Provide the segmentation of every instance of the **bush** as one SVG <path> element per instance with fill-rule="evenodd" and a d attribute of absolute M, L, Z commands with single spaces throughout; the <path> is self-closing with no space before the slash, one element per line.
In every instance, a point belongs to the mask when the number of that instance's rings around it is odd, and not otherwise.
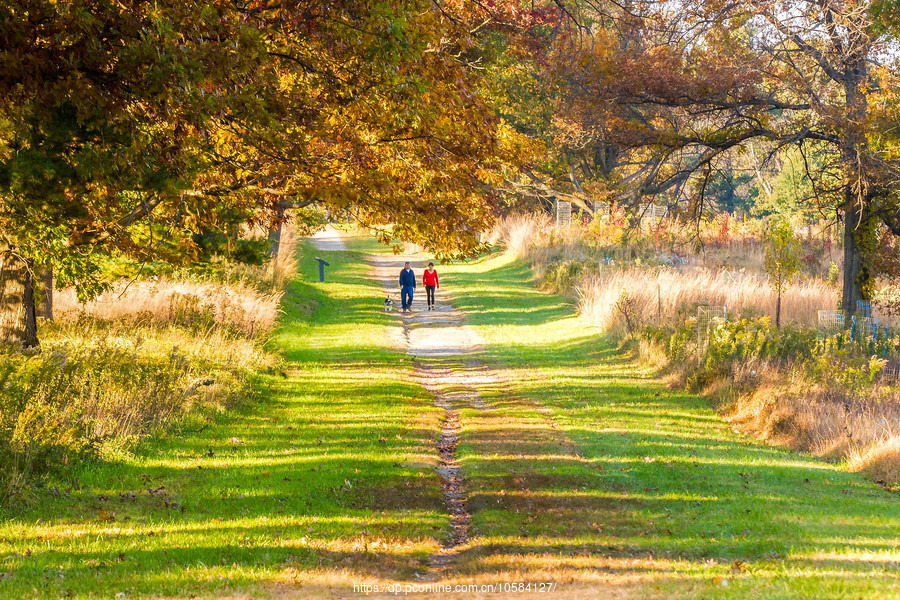
<path fill-rule="evenodd" d="M 793 326 L 773 328 L 769 317 L 757 317 L 719 323 L 712 329 L 705 363 L 712 368 L 718 365 L 729 365 L 733 363 L 764 362 L 775 362 L 784 364 L 790 361 L 805 361 L 811 357 L 817 339 L 815 330 Z"/>
<path fill-rule="evenodd" d="M 545 268 L 542 279 L 542 285 L 558 293 L 564 293 L 570 291 L 578 282 L 584 266 L 583 261 L 573 260 L 561 260 L 558 262 L 552 263 Z"/>
<path fill-rule="evenodd" d="M 110 450 L 122 451 L 144 437 L 160 431 L 192 411 L 208 412 L 226 409 L 249 391 L 250 374 L 274 363 L 274 357 L 260 351 L 260 343 L 216 327 L 201 334 L 192 327 L 123 321 L 112 324 L 84 315 L 75 322 L 47 326 L 41 354 L 12 353 L 0 355 L 0 495 L 8 497 L 27 489 L 26 483 L 75 461 L 103 455 Z"/>

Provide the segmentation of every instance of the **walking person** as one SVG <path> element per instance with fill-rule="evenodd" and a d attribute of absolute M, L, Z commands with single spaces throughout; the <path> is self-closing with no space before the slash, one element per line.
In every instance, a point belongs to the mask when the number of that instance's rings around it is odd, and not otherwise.
<path fill-rule="evenodd" d="M 423 273 L 423 284 L 426 290 L 428 310 L 434 310 L 435 298 L 435 289 L 440 287 L 438 275 L 437 271 L 434 268 L 434 263 L 428 262 L 428 268 Z"/>
<path fill-rule="evenodd" d="M 414 273 L 410 266 L 410 262 L 406 262 L 404 268 L 400 273 L 399 282 L 401 290 L 401 295 L 402 311 L 405 312 L 411 309 L 414 293 L 416 286 L 416 278 Z"/>

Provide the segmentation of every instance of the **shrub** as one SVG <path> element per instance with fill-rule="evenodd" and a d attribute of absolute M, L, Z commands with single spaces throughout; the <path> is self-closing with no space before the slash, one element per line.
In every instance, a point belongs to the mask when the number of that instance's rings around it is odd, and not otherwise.
<path fill-rule="evenodd" d="M 159 324 L 150 319 L 121 319 L 112 323 L 83 313 L 77 319 L 57 324 L 46 324 L 41 354 L 0 353 L 0 496 L 20 495 L 35 478 L 73 462 L 128 448 L 137 441 L 172 424 L 190 412 L 219 412 L 248 394 L 251 374 L 274 364 L 277 358 L 261 350 L 262 340 L 252 339 L 233 329 L 213 325 L 203 328 L 175 323 Z"/>

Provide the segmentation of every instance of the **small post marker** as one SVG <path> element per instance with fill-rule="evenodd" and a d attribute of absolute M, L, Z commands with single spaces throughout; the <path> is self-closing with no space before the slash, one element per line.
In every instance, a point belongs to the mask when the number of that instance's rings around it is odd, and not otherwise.
<path fill-rule="evenodd" d="M 315 259 L 319 264 L 319 281 L 324 283 L 325 279 L 325 267 L 331 265 L 326 261 L 319 257 L 315 257 Z"/>

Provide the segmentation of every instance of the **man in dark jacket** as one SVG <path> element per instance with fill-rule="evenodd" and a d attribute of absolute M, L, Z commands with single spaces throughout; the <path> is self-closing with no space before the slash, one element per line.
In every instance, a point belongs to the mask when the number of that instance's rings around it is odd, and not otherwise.
<path fill-rule="evenodd" d="M 399 283 L 401 288 L 401 294 L 402 310 L 405 312 L 410 309 L 413 298 L 416 285 L 416 278 L 414 272 L 410 267 L 410 263 L 406 261 L 404 269 L 400 273 Z"/>

